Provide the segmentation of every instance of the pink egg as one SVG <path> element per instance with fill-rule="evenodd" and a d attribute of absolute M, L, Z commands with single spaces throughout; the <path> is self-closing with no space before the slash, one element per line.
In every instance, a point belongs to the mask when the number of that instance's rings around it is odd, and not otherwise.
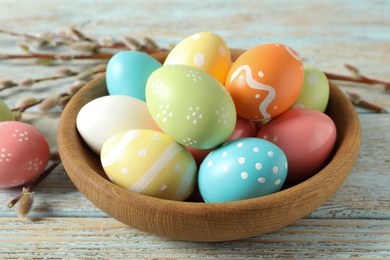
<path fill-rule="evenodd" d="M 303 181 L 312 176 L 322 168 L 328 159 L 333 149 L 336 139 L 336 128 L 334 123 L 330 117 L 323 113 L 315 110 L 298 109 L 296 110 L 289 110 L 264 125 L 258 132 L 257 137 L 265 139 L 275 144 L 283 150 L 288 160 L 288 172 L 286 182 L 288 184 L 294 184 Z"/>
<path fill-rule="evenodd" d="M 253 122 L 249 120 L 243 118 L 239 116 L 237 116 L 235 128 L 230 136 L 227 141 L 234 140 L 239 138 L 252 137 L 256 136 L 256 128 Z"/>
<path fill-rule="evenodd" d="M 254 123 L 249 120 L 245 119 L 241 117 L 237 116 L 235 128 L 230 136 L 226 141 L 234 140 L 240 138 L 248 137 L 252 137 L 256 136 L 257 131 L 255 126 Z M 198 149 L 189 147 L 185 147 L 191 152 L 198 166 L 199 167 L 203 160 L 210 152 L 214 150 L 214 148 L 206 149 Z"/>
<path fill-rule="evenodd" d="M 50 157 L 50 150 L 49 145 L 44 135 L 37 129 L 29 124 L 13 121 L 0 122 L 0 188 L 9 188 L 19 186 L 29 182 L 35 178 L 45 169 Z"/>

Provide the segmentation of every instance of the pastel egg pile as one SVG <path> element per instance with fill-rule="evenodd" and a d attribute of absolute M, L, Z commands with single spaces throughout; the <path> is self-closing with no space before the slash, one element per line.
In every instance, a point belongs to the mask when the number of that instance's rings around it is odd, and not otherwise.
<path fill-rule="evenodd" d="M 185 200 L 197 189 L 205 202 L 226 202 L 254 198 L 274 193 L 282 189 L 283 185 L 294 185 L 309 178 L 321 169 L 328 160 L 336 140 L 336 128 L 332 120 L 324 113 L 329 99 L 329 84 L 324 74 L 313 66 L 304 66 L 298 53 L 289 46 L 279 43 L 262 44 L 248 50 L 232 62 L 229 48 L 221 37 L 211 32 L 200 32 L 186 38 L 173 48 L 163 64 L 146 54 L 135 51 L 121 51 L 108 62 L 106 77 L 108 95 L 91 101 L 80 110 L 77 119 L 77 129 L 88 146 L 100 156 L 103 168 L 109 180 L 118 185 L 131 191 L 164 199 Z"/>

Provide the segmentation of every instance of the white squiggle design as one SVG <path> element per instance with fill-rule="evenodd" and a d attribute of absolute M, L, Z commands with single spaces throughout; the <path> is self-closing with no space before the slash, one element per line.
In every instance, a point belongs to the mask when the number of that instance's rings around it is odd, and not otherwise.
<path fill-rule="evenodd" d="M 290 47 L 289 46 L 285 46 L 286 49 L 293 58 L 299 61 L 301 61 L 301 57 Z"/>
<path fill-rule="evenodd" d="M 238 75 L 244 69 L 246 78 L 246 82 L 251 88 L 261 90 L 265 90 L 269 92 L 269 93 L 261 103 L 260 102 L 259 108 L 259 112 L 263 115 L 264 119 L 268 119 L 271 117 L 269 113 L 268 114 L 267 109 L 269 105 L 274 99 L 276 95 L 275 89 L 272 86 L 266 85 L 257 81 L 253 78 L 251 68 L 247 65 L 243 65 L 239 67 L 238 67 L 236 71 L 232 74 L 230 81 L 232 82 Z"/>
<path fill-rule="evenodd" d="M 110 150 L 105 156 L 101 158 L 102 167 L 104 168 L 109 166 L 114 163 L 123 152 L 130 143 L 134 140 L 140 135 L 139 131 L 131 131 L 127 133 L 126 133 L 117 144 L 117 145 L 110 149 Z"/>

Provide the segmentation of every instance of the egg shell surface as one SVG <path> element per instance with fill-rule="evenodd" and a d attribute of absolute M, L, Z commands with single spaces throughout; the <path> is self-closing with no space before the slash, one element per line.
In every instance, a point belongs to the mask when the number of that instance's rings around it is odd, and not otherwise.
<path fill-rule="evenodd" d="M 146 102 L 153 118 L 158 125 L 163 131 L 177 142 L 183 145 L 199 149 L 208 149 L 216 146 L 226 141 L 233 132 L 236 122 L 236 112 L 233 100 L 222 84 L 221 84 L 213 77 L 201 70 L 185 65 L 166 65 L 154 71 L 148 80 L 146 88 Z"/>
<path fill-rule="evenodd" d="M 181 145 L 177 143 L 165 134 L 160 132 L 144 129 L 136 129 L 115 134 L 104 143 L 101 154 L 101 160 L 103 168 L 109 179 L 114 183 L 124 188 L 137 193 L 165 199 L 178 200 L 185 200 L 195 190 L 197 167 L 195 161 L 191 154 Z"/>
<path fill-rule="evenodd" d="M 147 79 L 153 71 L 162 66 L 161 63 L 146 53 L 135 51 L 122 51 L 115 54 L 108 62 L 106 72 L 106 81 L 108 93 L 111 95 L 128 95 L 139 99 L 145 101 L 145 88 Z"/>
<path fill-rule="evenodd" d="M 318 111 L 323 112 L 325 111 L 329 100 L 330 89 L 328 80 L 325 74 L 321 71 L 315 67 L 311 66 L 304 66 L 304 80 L 302 88 L 298 97 L 291 108 L 302 108 L 318 110 Z"/>
<path fill-rule="evenodd" d="M 77 116 L 76 121 L 77 129 L 83 139 L 86 143 L 96 154 L 100 154 L 101 149 L 105 141 L 110 137 L 116 133 L 132 129 L 145 129 L 160 130 L 152 118 L 145 102 L 139 99 L 130 96 L 118 95 L 100 97 L 89 102 L 81 108 Z"/>
<path fill-rule="evenodd" d="M 217 148 L 206 157 L 199 168 L 198 179 L 198 185 L 201 196 L 207 202 L 227 202 L 254 198 L 270 194 L 279 191 L 282 187 L 286 177 L 288 165 L 287 164 L 287 159 L 282 150 L 272 143 L 262 139 L 253 137 L 233 140 Z"/>
<path fill-rule="evenodd" d="M 258 132 L 257 137 L 267 140 L 275 144 L 282 149 L 287 157 L 289 164 L 288 173 L 286 183 L 291 184 L 295 184 L 305 180 L 312 176 L 322 168 L 328 159 L 333 149 L 336 139 L 336 126 L 329 116 L 316 110 L 298 109 L 289 110 L 266 124 Z"/>
<path fill-rule="evenodd" d="M 248 137 L 255 137 L 257 133 L 257 131 L 254 124 L 250 121 L 237 116 L 236 120 L 236 124 L 234 129 L 227 141 Z M 189 147 L 185 147 L 191 152 L 198 166 L 200 166 L 200 165 L 204 159 L 214 148 L 206 149 L 198 149 Z"/>
<path fill-rule="evenodd" d="M 226 76 L 231 65 L 231 59 L 230 52 L 224 40 L 217 34 L 213 32 L 200 32 L 189 36 L 177 44 L 168 55 L 163 65 L 181 64 L 188 65 L 202 70 L 208 73 L 217 79 L 221 84 L 225 84 Z"/>
<path fill-rule="evenodd" d="M 234 101 L 238 115 L 249 120 L 261 120 L 273 118 L 291 107 L 299 95 L 304 78 L 303 65 L 299 54 L 290 47 L 286 45 L 277 43 L 269 43 L 259 45 L 248 50 L 241 55 L 232 65 L 227 76 L 225 85 L 232 97 Z"/>
<path fill-rule="evenodd" d="M 0 122 L 5 121 L 13 121 L 14 119 L 14 117 L 11 111 L 5 103 L 0 99 Z"/>
<path fill-rule="evenodd" d="M 0 125 L 0 188 L 10 188 L 23 185 L 31 181 L 35 178 L 45 169 L 50 157 L 50 150 L 49 145 L 44 135 L 36 128 L 29 124 L 16 121 L 2 121 Z"/>

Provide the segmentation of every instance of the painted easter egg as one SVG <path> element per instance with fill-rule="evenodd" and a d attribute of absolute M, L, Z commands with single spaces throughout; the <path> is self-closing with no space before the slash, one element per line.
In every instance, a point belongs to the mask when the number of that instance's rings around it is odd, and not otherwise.
<path fill-rule="evenodd" d="M 210 74 L 218 80 L 221 84 L 225 83 L 226 76 L 231 65 L 231 59 L 230 52 L 225 42 L 218 34 L 211 32 L 200 32 L 187 37 L 175 46 L 168 55 L 163 65 L 182 64 L 192 66 Z"/>
<path fill-rule="evenodd" d="M 274 193 L 280 190 L 286 178 L 287 170 L 287 159 L 282 150 L 272 143 L 268 141 L 258 138 L 243 138 L 230 141 L 217 148 L 206 157 L 199 168 L 198 179 L 199 190 L 202 197 L 206 202 L 227 202 L 254 198 Z"/>
<path fill-rule="evenodd" d="M 185 65 L 168 65 L 162 67 L 151 74 L 147 82 L 146 91 L 146 102 L 153 118 L 158 125 L 163 131 L 177 142 L 183 145 L 199 149 L 206 149 L 214 147 L 226 141 L 233 132 L 236 122 L 236 112 L 233 100 L 222 84 L 221 84 L 213 77 L 201 70 Z"/>
<path fill-rule="evenodd" d="M 115 54 L 108 62 L 106 72 L 106 81 L 108 93 L 111 95 L 128 95 L 139 99 L 145 101 L 145 87 L 147 79 L 153 71 L 162 66 L 161 63 L 146 53 L 135 51 L 122 51 Z"/>
<path fill-rule="evenodd" d="M 330 117 L 323 113 L 315 110 L 298 109 L 289 110 L 266 124 L 258 132 L 257 137 L 267 140 L 275 144 L 282 149 L 287 157 L 289 164 L 288 175 L 285 183 L 294 184 L 303 181 L 312 176 L 322 168 L 332 152 L 336 139 L 336 128 L 334 123 Z"/>
<path fill-rule="evenodd" d="M 14 121 L 2 121 L 0 125 L 0 188 L 9 188 L 23 185 L 31 181 L 35 178 L 45 169 L 50 157 L 50 150 L 49 145 L 44 135 L 37 129 L 31 125 L 26 123 Z"/>
<path fill-rule="evenodd" d="M 0 99 L 0 122 L 5 121 L 13 121 L 14 119 L 14 117 L 11 111 L 5 103 Z"/>
<path fill-rule="evenodd" d="M 257 131 L 255 125 L 250 121 L 237 116 L 235 128 L 230 136 L 227 140 L 227 141 L 248 137 L 255 137 L 257 133 Z M 200 165 L 204 159 L 214 148 L 206 149 L 195 149 L 197 148 L 186 147 L 191 153 L 193 156 L 198 166 L 200 166 Z"/>
<path fill-rule="evenodd" d="M 110 180 L 114 183 L 124 188 L 137 193 L 165 199 L 178 200 L 184 200 L 195 190 L 197 166 L 191 154 L 181 145 L 177 143 L 165 134 L 160 132 L 144 129 L 135 129 L 116 134 L 107 140 L 102 147 L 101 158 L 101 162 L 104 170 Z"/>
<path fill-rule="evenodd" d="M 277 43 L 268 43 L 259 45 L 244 52 L 232 65 L 227 76 L 225 85 L 232 97 L 234 101 L 238 115 L 249 120 L 261 120 L 273 118 L 291 107 L 299 95 L 302 86 L 304 75 L 302 62 L 299 54 L 290 47 L 286 45 Z"/>
<path fill-rule="evenodd" d="M 101 148 L 106 140 L 113 135 L 122 131 L 141 128 L 145 129 L 160 130 L 152 118 L 145 102 L 139 99 L 133 97 L 121 95 L 115 95 L 113 96 L 106 96 L 100 97 L 89 102 L 81 108 L 77 116 L 76 121 L 77 129 L 83 139 L 86 143 L 96 154 L 100 154 Z"/>
<path fill-rule="evenodd" d="M 302 88 L 298 97 L 291 108 L 302 108 L 318 110 L 318 111 L 323 112 L 325 111 L 328 103 L 330 91 L 328 79 L 324 73 L 315 67 L 311 66 L 304 66 L 304 80 Z"/>

